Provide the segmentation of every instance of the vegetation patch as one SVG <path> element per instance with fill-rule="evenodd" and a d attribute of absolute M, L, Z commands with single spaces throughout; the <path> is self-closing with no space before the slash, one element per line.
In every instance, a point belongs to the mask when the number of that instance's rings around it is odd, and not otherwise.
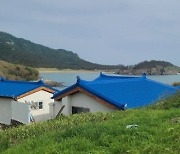
<path fill-rule="evenodd" d="M 175 86 L 180 86 L 180 82 L 175 82 L 174 81 L 173 86 L 177 87 Z"/>
<path fill-rule="evenodd" d="M 11 63 L 24 65 L 27 66 L 38 68 L 47 68 L 68 69 L 86 69 L 90 70 L 99 69 L 110 69 L 121 68 L 121 65 L 117 66 L 111 65 L 112 66 L 106 65 L 102 65 L 89 62 L 82 59 L 75 53 L 62 49 L 54 49 L 38 44 L 36 44 L 27 40 L 21 38 L 17 38 L 9 34 L 4 32 L 0 32 L 0 44 L 1 42 L 0 49 L 0 60 L 3 60 Z"/>
<path fill-rule="evenodd" d="M 9 63 L 2 61 L 0 61 L 0 76 L 6 78 L 6 79 L 17 80 L 37 80 L 39 77 L 39 73 L 36 69 L 20 65 L 17 65 Z"/>
<path fill-rule="evenodd" d="M 179 144 L 180 140 L 179 133 L 180 135 L 180 127 L 179 123 L 175 122 L 180 114 L 179 109 L 160 110 L 146 109 L 137 109 L 135 110 L 131 110 L 109 113 L 83 114 L 63 117 L 59 117 L 58 119 L 46 122 L 30 125 L 32 126 L 21 126 L 17 128 L 13 128 L 0 132 L 0 152 L 3 153 L 71 153 L 166 153 L 178 153 L 180 150 Z M 126 126 L 130 124 L 135 124 L 139 127 L 135 129 L 127 129 Z"/>

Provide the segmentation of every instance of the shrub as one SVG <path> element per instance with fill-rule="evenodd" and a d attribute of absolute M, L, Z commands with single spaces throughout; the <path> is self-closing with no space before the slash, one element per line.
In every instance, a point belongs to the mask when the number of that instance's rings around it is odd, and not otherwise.
<path fill-rule="evenodd" d="M 176 86 L 180 86 L 180 82 L 175 82 L 171 85 Z"/>

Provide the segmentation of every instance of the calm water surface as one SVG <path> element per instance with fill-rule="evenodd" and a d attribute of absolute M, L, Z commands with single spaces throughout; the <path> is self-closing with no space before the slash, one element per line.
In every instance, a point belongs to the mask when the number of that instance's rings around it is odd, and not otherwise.
<path fill-rule="evenodd" d="M 89 81 L 94 79 L 99 76 L 99 73 L 83 72 L 76 72 L 70 73 L 72 72 L 68 73 L 56 72 L 49 73 L 49 72 L 47 73 L 40 73 L 40 76 L 45 80 L 50 80 L 59 82 L 63 82 L 64 86 L 66 87 L 71 85 L 75 83 L 76 83 L 77 79 L 77 75 L 78 76 L 82 79 L 86 80 L 90 80 Z"/>
<path fill-rule="evenodd" d="M 40 76 L 45 80 L 50 80 L 59 82 L 63 82 L 66 87 L 71 85 L 75 83 L 76 83 L 76 77 L 79 76 L 80 76 L 81 79 L 88 80 L 92 80 L 99 76 L 99 74 L 98 72 L 94 73 L 90 72 L 70 72 L 66 73 L 60 72 L 55 72 L 49 73 L 49 72 L 47 73 L 40 73 Z M 175 82 L 180 82 L 180 75 L 164 75 L 162 76 L 158 75 L 156 76 L 148 76 L 148 78 L 164 83 L 169 84 L 171 84 Z"/>

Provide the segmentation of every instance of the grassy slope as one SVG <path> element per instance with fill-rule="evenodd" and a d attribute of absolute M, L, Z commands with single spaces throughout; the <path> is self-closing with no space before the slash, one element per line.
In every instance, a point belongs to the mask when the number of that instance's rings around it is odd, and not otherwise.
<path fill-rule="evenodd" d="M 73 153 L 136 153 L 178 153 L 180 150 L 180 125 L 179 121 L 180 115 L 180 93 L 174 97 L 169 99 L 162 107 L 162 102 L 158 105 L 144 109 L 139 109 L 123 111 L 119 112 L 90 114 L 75 115 L 66 117 L 61 117 L 55 120 L 28 126 L 22 126 L 18 128 L 14 128 L 0 132 L 0 149 L 2 153 Z M 126 125 L 130 124 L 136 124 L 140 126 L 136 129 L 126 129 Z M 176 105 L 173 105 L 174 100 Z"/>
<path fill-rule="evenodd" d="M 2 76 L 6 78 L 6 79 L 21 80 L 37 80 L 39 76 L 39 72 L 36 69 L 20 65 L 17 65 L 9 63 L 2 61 L 0 61 L 0 77 L 2 77 Z"/>

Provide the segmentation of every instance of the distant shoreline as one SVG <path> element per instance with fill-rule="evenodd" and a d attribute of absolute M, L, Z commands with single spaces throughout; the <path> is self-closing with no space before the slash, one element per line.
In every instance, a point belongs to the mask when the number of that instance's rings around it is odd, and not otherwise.
<path fill-rule="evenodd" d="M 64 69 L 60 70 L 56 68 L 36 68 L 39 72 L 40 73 L 73 73 L 77 72 L 86 73 L 98 73 L 102 71 L 99 70 L 81 70 L 83 69 L 78 70 L 68 69 Z"/>
<path fill-rule="evenodd" d="M 99 70 L 86 70 L 80 69 L 76 70 L 72 69 L 60 69 L 62 70 L 55 68 L 34 68 L 40 72 L 38 73 L 97 73 L 104 72 L 112 74 L 114 74 L 114 73 L 118 75 L 118 74 L 121 75 L 142 75 L 142 73 L 136 74 L 131 74 L 127 73 L 127 74 L 123 72 L 124 73 L 120 72 L 122 73 L 116 73 L 112 70 L 113 71 Z M 168 74 L 162 74 L 165 75 L 180 75 L 180 73 L 170 73 Z M 162 75 L 160 74 L 153 74 L 156 75 Z"/>

